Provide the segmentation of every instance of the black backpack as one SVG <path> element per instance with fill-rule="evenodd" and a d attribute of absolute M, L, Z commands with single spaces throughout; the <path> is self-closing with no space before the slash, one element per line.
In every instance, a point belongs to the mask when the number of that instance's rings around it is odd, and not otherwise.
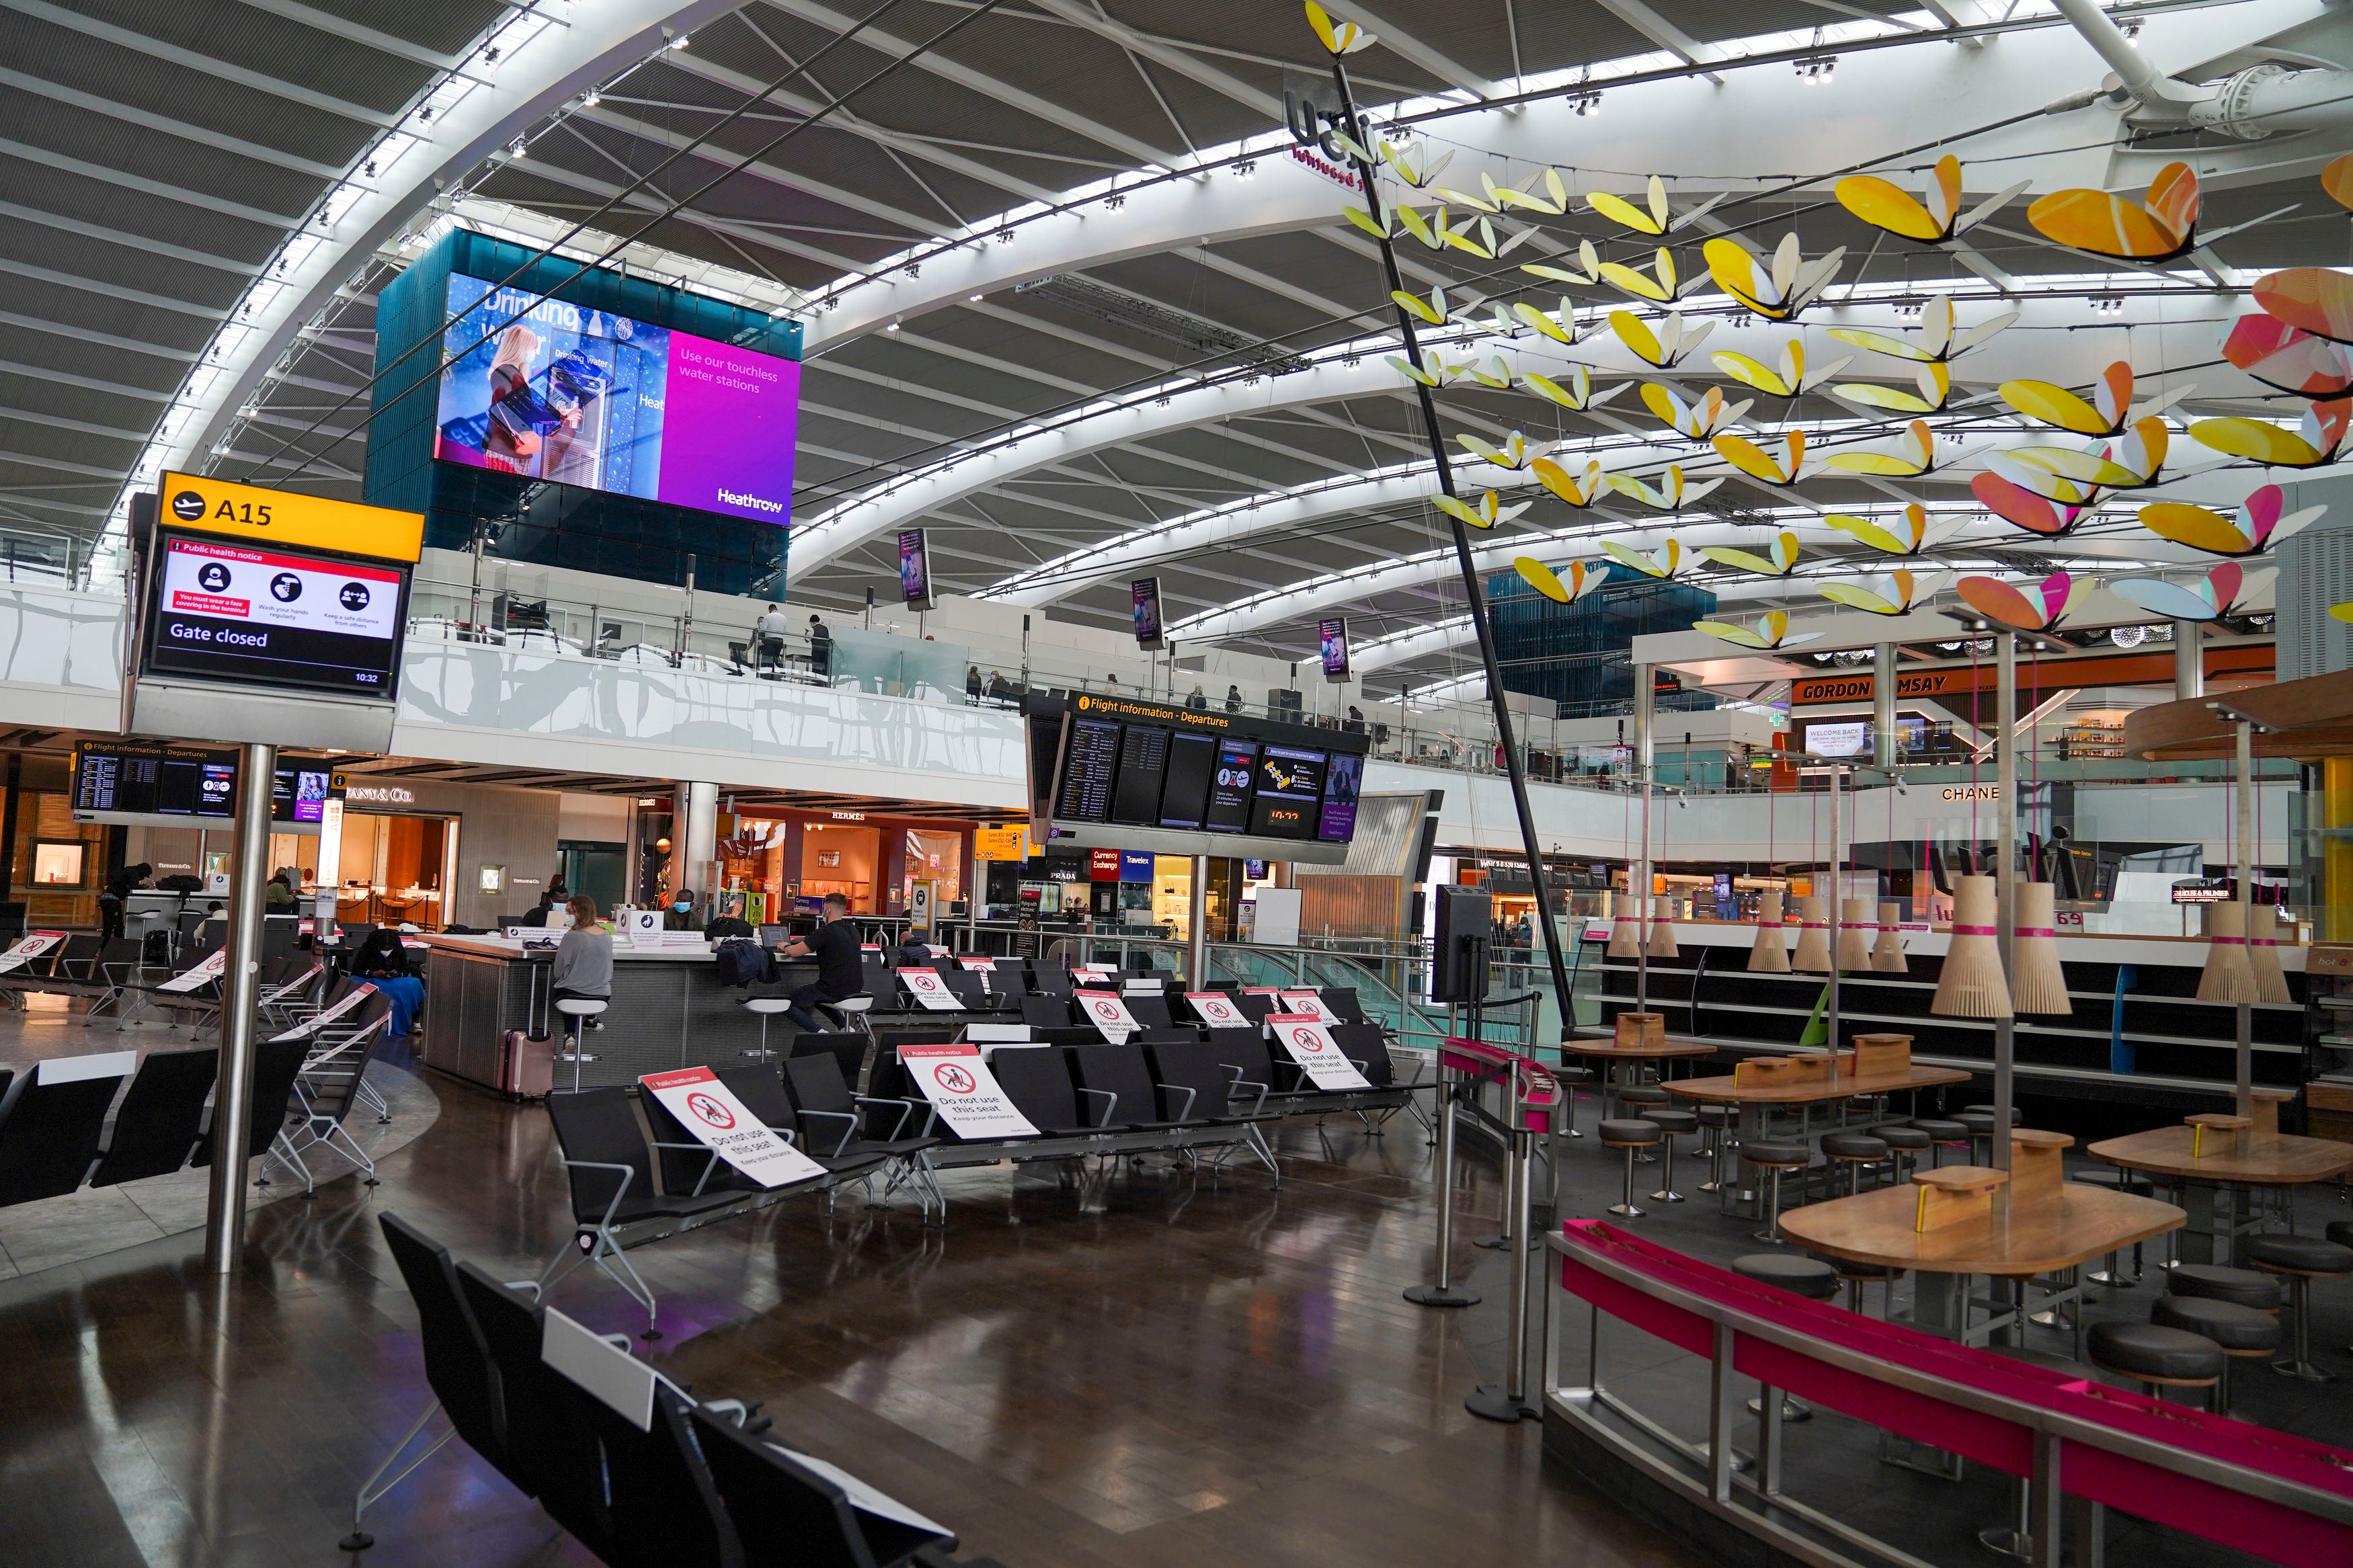
<path fill-rule="evenodd" d="M 722 984 L 741 987 L 773 978 L 771 954 L 754 940 L 736 939 L 721 942 L 715 950 L 714 963 Z"/>

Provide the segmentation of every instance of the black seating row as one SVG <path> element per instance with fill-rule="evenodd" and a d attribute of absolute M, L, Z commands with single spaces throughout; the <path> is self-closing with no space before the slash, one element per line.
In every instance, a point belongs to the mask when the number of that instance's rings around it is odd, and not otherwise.
<path fill-rule="evenodd" d="M 954 1534 L 831 1468 L 774 1441 L 768 1422 L 737 1401 L 697 1402 L 689 1392 L 541 1305 L 535 1288 L 504 1284 L 392 1213 L 380 1218 L 388 1247 L 417 1308 L 427 1379 L 435 1399 L 355 1497 L 352 1532 L 338 1544 L 345 1551 L 365 1551 L 375 1540 L 362 1528 L 364 1513 L 454 1436 L 461 1440 L 599 1559 L 621 1568 L 950 1568 Z M 386 1479 L 438 1412 L 449 1428 Z M 651 1400 L 625 1408 L 613 1391 L 623 1384 Z M 586 1384 L 566 1372 L 583 1356 L 593 1365 Z M 999 1568 L 979 1559 L 970 1568 Z"/>

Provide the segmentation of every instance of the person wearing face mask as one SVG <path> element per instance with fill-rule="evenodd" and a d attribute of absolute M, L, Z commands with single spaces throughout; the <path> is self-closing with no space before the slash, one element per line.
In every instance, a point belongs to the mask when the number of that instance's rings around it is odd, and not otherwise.
<path fill-rule="evenodd" d="M 668 931 L 702 931 L 705 925 L 697 909 L 695 892 L 690 889 L 680 889 L 672 897 L 663 914 L 663 930 Z"/>

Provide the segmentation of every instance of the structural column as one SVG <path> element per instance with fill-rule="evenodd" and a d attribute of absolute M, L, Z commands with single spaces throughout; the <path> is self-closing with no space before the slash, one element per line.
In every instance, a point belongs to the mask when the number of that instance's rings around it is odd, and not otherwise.
<path fill-rule="evenodd" d="M 2204 697 L 2200 626 L 2195 621 L 2177 620 L 2173 624 L 2175 648 L 2175 700 L 2186 700 Z"/>
<path fill-rule="evenodd" d="M 1208 989 L 1207 959 L 1207 895 L 1210 859 L 1208 856 L 1194 856 L 1188 904 L 1186 973 L 1188 988 L 1198 991 Z"/>
<path fill-rule="evenodd" d="M 247 1151 L 252 1136 L 253 1062 L 259 963 L 265 906 L 277 747 L 249 743 L 242 748 L 237 790 L 227 953 L 224 973 L 206 1223 L 206 1268 L 213 1274 L 227 1274 L 237 1268 L 244 1232 Z"/>
<path fill-rule="evenodd" d="M 711 865 L 716 857 L 716 824 L 718 787 L 714 783 L 679 781 L 675 785 L 675 807 L 671 831 L 670 886 L 673 892 L 690 887 L 708 900 L 714 890 L 709 884 Z"/>
<path fill-rule="evenodd" d="M 2016 694 L 2016 633 L 2000 629 L 1995 635 L 1997 657 L 1995 804 L 1997 810 L 1997 942 L 2006 989 L 2015 994 L 2014 947 L 2017 868 L 2016 733 L 2018 727 Z M 1991 1149 L 1993 1165 L 2005 1171 L 2010 1167 L 2010 1131 L 2015 1051 L 2013 1017 L 2004 1016 L 1995 1021 L 1994 1111 Z"/>
<path fill-rule="evenodd" d="M 1651 805 L 1655 740 L 1653 672 L 1651 666 L 1637 663 L 1633 668 L 1632 715 L 1634 721 L 1633 752 L 1641 793 L 1639 826 L 1640 839 L 1635 866 L 1630 868 L 1629 889 L 1641 942 L 1637 952 L 1636 1010 L 1648 1011 L 1647 986 L 1650 922 L 1654 879 L 1651 858 Z M 1564 1027 L 1567 1023 L 1567 1007 L 1564 1004 Z"/>

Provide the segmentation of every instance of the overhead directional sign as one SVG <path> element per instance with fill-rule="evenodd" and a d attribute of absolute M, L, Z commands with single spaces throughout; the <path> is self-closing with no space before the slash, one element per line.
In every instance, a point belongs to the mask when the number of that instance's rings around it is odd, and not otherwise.
<path fill-rule="evenodd" d="M 164 526 L 232 534 L 251 541 L 414 563 L 421 556 L 424 514 L 404 511 L 167 471 L 160 480 L 158 521 Z"/>

